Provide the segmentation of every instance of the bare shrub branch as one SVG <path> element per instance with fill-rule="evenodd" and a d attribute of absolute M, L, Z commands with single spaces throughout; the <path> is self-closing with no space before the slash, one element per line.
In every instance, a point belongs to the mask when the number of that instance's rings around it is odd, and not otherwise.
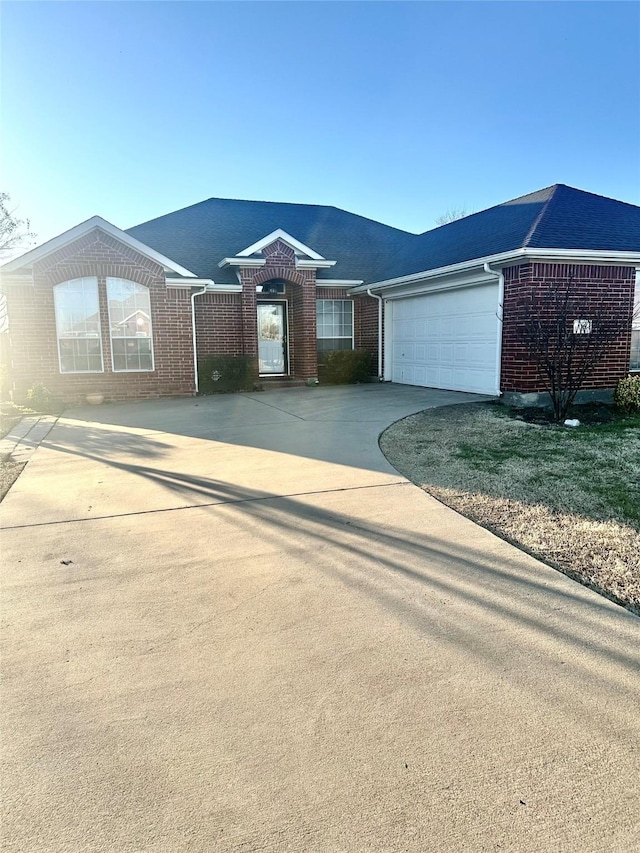
<path fill-rule="evenodd" d="M 27 247 L 34 242 L 35 234 L 29 230 L 30 224 L 29 219 L 20 219 L 15 216 L 15 209 L 10 209 L 10 194 L 0 191 L 0 258 L 18 249 Z"/>
<path fill-rule="evenodd" d="M 610 346 L 630 329 L 630 318 L 613 311 L 603 295 L 597 298 L 581 289 L 571 280 L 553 283 L 542 292 L 534 292 L 526 299 L 522 319 L 517 328 L 518 335 L 528 348 L 531 359 L 535 363 L 546 390 L 551 398 L 556 422 L 564 420 L 578 392 L 596 366 L 602 362 Z"/>

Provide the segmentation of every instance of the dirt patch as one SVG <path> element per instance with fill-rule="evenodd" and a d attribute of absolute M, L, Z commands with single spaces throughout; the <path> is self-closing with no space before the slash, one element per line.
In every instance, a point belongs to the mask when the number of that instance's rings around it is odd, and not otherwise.
<path fill-rule="evenodd" d="M 568 417 L 579 419 L 582 425 L 598 425 L 616 422 L 618 416 L 615 409 L 611 405 L 595 402 L 573 407 Z M 515 419 L 539 425 L 553 426 L 552 410 L 547 407 L 528 407 L 524 408 L 511 410 L 510 415 Z"/>
<path fill-rule="evenodd" d="M 577 580 L 640 614 L 640 423 L 637 418 L 622 418 L 610 409 L 589 425 L 574 429 L 511 417 L 503 407 L 492 404 L 475 404 L 429 410 L 394 424 L 381 437 L 380 445 L 386 457 L 399 471 L 439 500 Z"/>

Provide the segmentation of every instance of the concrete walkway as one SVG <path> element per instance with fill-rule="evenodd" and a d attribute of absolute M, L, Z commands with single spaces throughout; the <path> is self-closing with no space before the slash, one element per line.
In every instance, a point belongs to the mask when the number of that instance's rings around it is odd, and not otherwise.
<path fill-rule="evenodd" d="M 48 415 L 30 415 L 22 418 L 0 441 L 0 458 L 10 457 L 12 461 L 19 464 L 27 462 L 35 450 L 48 434 L 55 423 L 57 417 Z"/>
<path fill-rule="evenodd" d="M 371 385 L 110 406 L 66 412 L 44 440 L 1 506 L 3 565 L 3 851 L 151 851 L 161 853 L 184 851 L 629 851 L 639 850 L 640 621 L 455 514 L 400 477 L 377 450 L 377 434 L 392 421 L 423 408 L 473 398 L 421 389 Z"/>

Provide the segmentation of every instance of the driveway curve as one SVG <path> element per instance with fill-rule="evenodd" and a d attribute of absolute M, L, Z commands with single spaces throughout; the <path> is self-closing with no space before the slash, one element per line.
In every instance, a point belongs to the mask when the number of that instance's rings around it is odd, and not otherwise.
<path fill-rule="evenodd" d="M 1 506 L 3 569 L 3 851 L 148 851 L 222 851 L 631 851 L 640 849 L 639 796 L 640 619 L 548 568 L 438 503 L 393 470 L 377 448 L 377 435 L 392 422 L 421 409 L 475 399 L 469 396 L 398 386 L 367 386 L 323 388 L 105 406 L 68 411 L 45 438 Z"/>

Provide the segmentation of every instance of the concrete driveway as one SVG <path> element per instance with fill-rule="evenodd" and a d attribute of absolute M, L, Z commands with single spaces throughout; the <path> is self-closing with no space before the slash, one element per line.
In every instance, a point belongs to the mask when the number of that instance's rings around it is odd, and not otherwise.
<path fill-rule="evenodd" d="M 378 451 L 376 436 L 388 423 L 423 408 L 473 398 L 407 387 L 370 385 L 106 406 L 67 412 L 45 439 L 2 505 L 4 653 L 3 658 L 3 851 L 158 851 L 595 851 L 639 851 L 640 621 L 445 508 L 396 473 Z"/>

